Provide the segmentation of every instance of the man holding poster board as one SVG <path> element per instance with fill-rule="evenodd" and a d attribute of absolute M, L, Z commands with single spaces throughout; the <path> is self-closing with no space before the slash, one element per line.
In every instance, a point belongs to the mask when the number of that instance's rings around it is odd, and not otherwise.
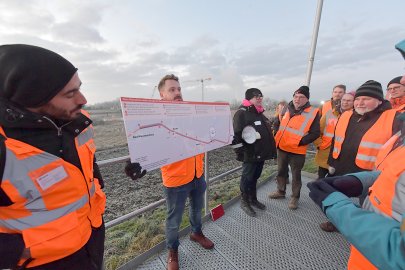
<path fill-rule="evenodd" d="M 204 236 L 202 232 L 201 211 L 204 204 L 204 193 L 206 188 L 206 184 L 204 176 L 204 166 L 203 162 L 204 158 L 204 154 L 200 154 L 171 164 L 161 167 L 162 177 L 166 198 L 167 209 L 166 230 L 166 242 L 169 250 L 168 259 L 168 269 L 178 269 L 178 255 L 179 237 L 178 232 L 184 210 L 187 197 L 190 197 L 190 221 L 192 233 L 190 235 L 190 239 L 197 242 L 203 247 L 211 250 L 214 246 L 213 242 Z M 182 95 L 178 77 L 172 74 L 163 77 L 158 84 L 158 89 L 162 100 L 173 100 L 182 101 Z"/>

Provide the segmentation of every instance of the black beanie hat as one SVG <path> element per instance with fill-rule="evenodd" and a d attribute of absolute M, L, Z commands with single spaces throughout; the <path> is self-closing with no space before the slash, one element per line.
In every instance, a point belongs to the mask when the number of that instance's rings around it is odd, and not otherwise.
<path fill-rule="evenodd" d="M 309 91 L 309 87 L 307 86 L 302 86 L 294 92 L 293 97 L 296 94 L 304 94 L 302 95 L 306 96 L 307 99 L 309 99 L 310 95 Z"/>
<path fill-rule="evenodd" d="M 263 97 L 262 93 L 259 89 L 255 88 L 250 88 L 246 90 L 245 95 L 245 99 L 248 100 L 249 100 L 256 96 L 260 96 L 259 95 Z"/>
<path fill-rule="evenodd" d="M 71 79 L 77 70 L 70 62 L 58 54 L 49 50 L 36 46 L 21 44 L 13 44 L 11 45 L 4 45 L 0 46 L 0 98 L 8 100 L 23 107 L 30 107 L 34 108 L 44 105 L 54 97 Z"/>
<path fill-rule="evenodd" d="M 382 87 L 380 83 L 376 81 L 372 80 L 368 80 L 356 90 L 355 97 L 356 98 L 359 96 L 367 96 L 375 98 L 380 100 L 381 101 L 385 100 L 384 99 L 384 97 Z"/>
<path fill-rule="evenodd" d="M 401 81 L 402 76 L 399 76 L 394 78 L 387 84 L 387 88 L 388 88 L 390 84 L 395 83 L 400 84 L 400 79 Z"/>

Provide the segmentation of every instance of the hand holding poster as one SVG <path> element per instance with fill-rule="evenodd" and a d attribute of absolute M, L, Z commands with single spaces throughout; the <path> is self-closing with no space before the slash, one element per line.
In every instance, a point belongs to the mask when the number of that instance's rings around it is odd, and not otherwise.
<path fill-rule="evenodd" d="M 129 98 L 121 97 L 121 105 L 131 161 L 140 163 L 143 168 L 149 171 L 180 160 L 227 145 L 232 142 L 233 134 L 232 122 L 229 103 L 168 101 L 149 99 L 143 99 Z"/>

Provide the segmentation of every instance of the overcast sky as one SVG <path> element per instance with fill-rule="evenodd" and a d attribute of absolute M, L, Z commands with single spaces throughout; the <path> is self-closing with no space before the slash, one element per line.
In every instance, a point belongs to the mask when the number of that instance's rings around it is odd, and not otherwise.
<path fill-rule="evenodd" d="M 83 82 L 82 90 L 90 104 L 112 100 L 121 96 L 148 98 L 159 98 L 155 85 L 163 75 L 173 73 L 180 77 L 184 100 L 202 100 L 201 79 L 212 78 L 204 81 L 204 101 L 224 101 L 241 100 L 246 89 L 252 87 L 260 88 L 265 96 L 276 100 L 291 99 L 293 91 L 305 83 L 307 67 L 317 5 L 317 0 L 204 0 L 122 0 L 118 1 L 31 0 L 0 0 L 0 44 L 22 43 L 40 46 L 58 52 L 73 63 L 79 70 L 79 75 Z M 388 81 L 405 73 L 404 62 L 393 46 L 405 37 L 405 0 L 324 0 L 310 90 L 312 100 L 318 101 L 330 98 L 332 87 L 337 84 L 346 84 L 349 89 L 355 89 L 370 78 L 382 83 L 384 90 Z"/>

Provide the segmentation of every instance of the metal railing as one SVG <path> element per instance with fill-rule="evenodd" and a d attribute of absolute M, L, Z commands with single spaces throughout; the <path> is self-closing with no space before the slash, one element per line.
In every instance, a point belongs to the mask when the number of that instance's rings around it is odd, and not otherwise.
<path fill-rule="evenodd" d="M 165 199 L 161 199 L 141 208 L 119 217 L 106 223 L 105 225 L 106 229 L 113 227 L 142 214 L 149 211 L 153 210 L 162 205 L 167 201 Z M 225 177 L 242 169 L 242 166 L 237 167 L 209 179 L 208 172 L 208 153 L 206 153 L 205 166 L 204 170 L 204 174 L 206 178 L 207 186 L 205 193 L 205 216 L 209 211 L 208 207 L 209 195 L 208 197 L 210 184 L 211 184 Z M 101 167 L 107 165 L 124 162 L 129 160 L 129 156 L 125 156 L 121 157 L 115 158 L 99 161 L 96 163 Z"/>

